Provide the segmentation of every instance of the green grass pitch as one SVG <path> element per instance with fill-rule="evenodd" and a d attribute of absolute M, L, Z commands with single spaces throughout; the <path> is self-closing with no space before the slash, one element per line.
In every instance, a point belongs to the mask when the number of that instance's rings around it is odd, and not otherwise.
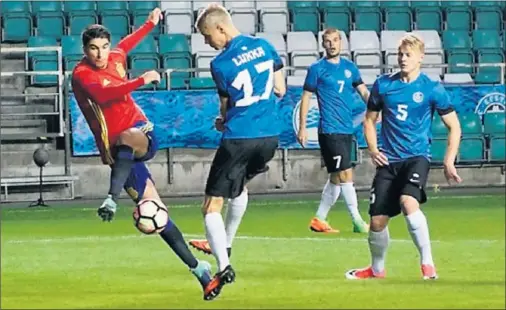
<path fill-rule="evenodd" d="M 348 269 L 369 265 L 369 255 L 365 234 L 352 234 L 350 221 L 341 199 L 330 212 L 330 223 L 341 230 L 340 235 L 320 235 L 309 232 L 308 225 L 317 208 L 318 200 L 272 200 L 252 199 L 234 245 L 232 262 L 237 274 L 236 282 L 224 288 L 219 298 L 211 302 L 203 301 L 201 289 L 196 280 L 158 236 L 141 236 L 132 225 L 131 206 L 123 203 L 113 223 L 102 223 L 95 214 L 96 206 L 71 203 L 46 209 L 3 208 L 1 223 L 1 308 L 117 308 L 363 308 L 505 308 L 505 195 L 471 197 L 432 197 L 424 207 L 430 225 L 434 256 L 440 279 L 429 282 L 421 280 L 417 250 L 410 239 L 403 217 L 394 218 L 389 225 L 392 239 L 387 257 L 387 278 L 383 280 L 351 281 L 343 277 Z M 171 207 L 170 214 L 187 238 L 202 236 L 204 229 L 198 201 L 188 205 L 175 205 L 165 201 Z M 361 213 L 366 216 L 367 202 L 360 200 Z M 199 258 L 208 260 L 215 266 L 214 258 L 198 253 Z"/>

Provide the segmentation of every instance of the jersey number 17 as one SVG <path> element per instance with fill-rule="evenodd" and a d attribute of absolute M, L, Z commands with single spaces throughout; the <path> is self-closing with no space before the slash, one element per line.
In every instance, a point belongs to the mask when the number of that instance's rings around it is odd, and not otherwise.
<path fill-rule="evenodd" d="M 235 107 L 243 107 L 248 106 L 257 102 L 260 100 L 264 100 L 269 98 L 271 94 L 273 87 L 273 60 L 268 60 L 263 62 L 259 63 L 254 66 L 256 71 L 256 73 L 260 74 L 266 71 L 268 72 L 268 77 L 266 81 L 264 86 L 264 90 L 263 94 L 259 95 L 254 95 L 254 93 L 258 93 L 253 86 L 252 79 L 249 70 L 245 69 L 239 72 L 231 85 L 238 90 L 242 89 L 244 94 L 243 98 L 236 101 Z"/>

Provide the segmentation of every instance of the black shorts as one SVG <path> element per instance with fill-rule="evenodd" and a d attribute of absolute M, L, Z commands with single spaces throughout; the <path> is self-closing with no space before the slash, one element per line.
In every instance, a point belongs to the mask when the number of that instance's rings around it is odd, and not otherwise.
<path fill-rule="evenodd" d="M 353 138 L 351 134 L 319 134 L 318 138 L 320 147 L 321 154 L 328 172 L 328 173 L 332 173 L 346 170 L 352 167 L 351 162 L 351 156 L 352 140 Z"/>
<path fill-rule="evenodd" d="M 401 162 L 390 163 L 389 165 L 377 168 L 375 177 L 371 189 L 369 213 L 371 216 L 380 215 L 386 215 L 390 217 L 397 216 L 401 211 L 400 199 L 401 195 L 407 195 L 413 197 L 421 204 L 425 203 L 427 199 L 425 191 L 425 187 L 429 173 L 430 165 L 429 161 L 425 158 L 420 156 L 411 158 Z"/>
<path fill-rule="evenodd" d="M 246 183 L 257 175 L 266 172 L 268 169 L 267 163 L 274 157 L 278 144 L 278 137 L 266 137 L 268 138 L 246 139 L 223 139 L 217 151 L 213 160 L 206 185 L 205 194 L 209 196 L 228 198 L 234 198 L 240 195 Z"/>

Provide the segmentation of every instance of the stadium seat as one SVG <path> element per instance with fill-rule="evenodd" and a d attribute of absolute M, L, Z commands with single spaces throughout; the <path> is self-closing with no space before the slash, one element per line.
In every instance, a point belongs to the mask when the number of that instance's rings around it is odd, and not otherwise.
<path fill-rule="evenodd" d="M 394 7 L 395 8 L 400 7 L 405 8 L 409 8 L 410 2 L 408 1 L 380 1 L 379 6 L 382 8 L 390 8 Z"/>
<path fill-rule="evenodd" d="M 94 12 L 95 10 L 95 1 L 65 1 L 64 4 L 64 10 L 66 13 L 83 12 Z"/>
<path fill-rule="evenodd" d="M 50 36 L 59 39 L 64 35 L 65 23 L 65 17 L 61 11 L 56 12 L 48 11 L 41 11 L 35 14 L 35 23 L 34 34 L 42 36 Z"/>
<path fill-rule="evenodd" d="M 130 57 L 130 68 L 132 72 L 128 74 L 130 78 L 134 78 L 141 75 L 147 71 L 159 69 L 160 66 L 159 59 L 151 54 L 137 54 Z M 137 89 L 142 90 L 156 90 L 156 84 L 149 84 L 145 85 Z"/>
<path fill-rule="evenodd" d="M 291 31 L 310 31 L 314 34 L 317 34 L 320 28 L 320 17 L 319 10 L 315 7 L 298 7 L 290 9 L 291 14 L 292 26 Z"/>
<path fill-rule="evenodd" d="M 195 55 L 195 66 L 197 69 L 201 69 L 201 71 L 195 73 L 196 78 L 197 77 L 211 77 L 210 66 L 210 64 L 213 58 L 215 58 L 218 53 L 217 51 L 200 51 L 202 52 L 197 52 Z"/>
<path fill-rule="evenodd" d="M 443 0 L 440 2 L 442 8 L 451 8 L 455 7 L 466 8 L 470 8 L 470 2 L 468 1 L 456 0 L 458 1 L 449 1 Z"/>
<path fill-rule="evenodd" d="M 341 29 L 340 33 L 341 37 L 341 50 L 340 55 L 348 59 L 351 59 L 351 53 L 349 45 L 348 39 L 345 33 Z M 323 31 L 318 32 L 318 50 L 320 53 L 324 53 L 323 42 Z"/>
<path fill-rule="evenodd" d="M 381 1 L 349 1 L 349 6 L 354 9 L 365 7 L 379 8 L 379 2 Z"/>
<path fill-rule="evenodd" d="M 474 55 L 471 50 L 449 50 L 447 53 L 447 64 L 449 65 L 448 69 L 448 73 L 463 73 L 472 74 L 475 70 L 471 67 L 459 67 L 455 64 L 473 64 L 475 60 Z"/>
<path fill-rule="evenodd" d="M 141 12 L 145 15 L 145 19 L 147 17 L 147 13 L 148 13 L 157 7 L 160 7 L 160 1 L 129 1 L 128 4 L 129 9 L 131 13 L 140 12 Z"/>
<path fill-rule="evenodd" d="M 442 164 L 444 160 L 447 146 L 447 142 L 446 138 L 442 137 L 437 137 L 439 138 L 433 138 L 431 144 L 431 162 L 437 164 Z"/>
<path fill-rule="evenodd" d="M 278 53 L 278 54 L 282 59 L 285 66 L 289 63 L 288 58 L 286 43 L 281 33 L 269 33 L 259 32 L 254 36 L 263 38 L 270 42 Z"/>
<path fill-rule="evenodd" d="M 447 7 L 445 11 L 446 15 L 445 30 L 461 30 L 470 31 L 472 23 L 472 12 L 469 8 L 465 7 Z M 451 1 L 441 1 L 444 2 L 453 2 Z"/>
<path fill-rule="evenodd" d="M 320 1 L 318 2 L 318 6 L 320 9 L 331 8 L 348 8 L 348 1 Z"/>
<path fill-rule="evenodd" d="M 101 12 L 101 24 L 108 28 L 112 35 L 126 36 L 130 31 L 130 20 L 128 12 L 125 10 L 112 10 L 106 11 Z"/>
<path fill-rule="evenodd" d="M 478 84 L 495 84 L 501 82 L 501 68 L 497 67 L 478 67 L 477 72 L 475 76 L 475 82 Z M 504 54 L 501 50 L 495 50 L 482 50 L 478 51 L 477 56 L 477 62 L 481 64 L 492 63 L 504 63 L 505 59 Z"/>
<path fill-rule="evenodd" d="M 469 50 L 472 48 L 472 44 L 471 39 L 467 31 L 459 30 L 445 30 L 442 34 L 442 38 L 443 46 L 445 50 L 451 50 L 460 49 Z"/>
<path fill-rule="evenodd" d="M 34 57 L 32 61 L 32 71 L 58 71 L 58 63 L 56 57 L 47 55 L 42 56 Z M 58 83 L 58 75 L 32 75 L 30 79 L 30 84 L 34 86 L 56 86 Z"/>
<path fill-rule="evenodd" d="M 437 7 L 420 7 L 415 9 L 414 13 L 414 17 L 416 21 L 414 28 L 418 30 L 434 30 L 438 32 L 441 32 L 443 28 L 443 16 L 441 10 Z M 425 1 L 415 1 L 418 3 L 421 3 Z"/>
<path fill-rule="evenodd" d="M 457 158 L 457 163 L 472 163 L 481 162 L 485 159 L 484 153 L 485 155 L 484 148 L 484 140 L 481 138 L 471 138 L 467 139 L 462 139 L 460 144 L 459 151 Z"/>
<path fill-rule="evenodd" d="M 54 37 L 32 36 L 28 38 L 27 47 L 55 47 L 59 46 L 57 41 Z M 33 59 L 41 56 L 46 57 L 53 57 L 55 62 L 57 58 L 57 51 L 33 51 L 27 53 L 28 58 L 31 67 L 32 62 L 33 64 Z"/>
<path fill-rule="evenodd" d="M 350 31 L 350 47 L 355 63 L 360 66 L 365 65 L 370 66 L 374 65 L 378 66 L 382 64 L 382 57 L 380 47 L 379 39 L 375 31 Z M 381 68 L 361 68 L 360 71 L 362 76 L 369 80 L 374 78 L 381 73 Z"/>
<path fill-rule="evenodd" d="M 257 27 L 258 23 L 257 16 L 257 12 L 254 6 L 254 2 L 250 1 L 235 2 L 232 5 L 229 0 L 228 5 L 230 7 L 229 11 L 232 19 L 238 30 L 242 33 L 249 34 L 253 34 L 257 32 Z"/>
<path fill-rule="evenodd" d="M 481 119 L 479 115 L 473 112 L 467 113 L 459 113 L 458 116 L 461 126 L 462 136 L 459 151 L 458 162 L 478 162 L 483 160 L 485 152 L 484 151 L 485 142 L 483 134 Z"/>
<path fill-rule="evenodd" d="M 288 31 L 289 17 L 289 13 L 287 7 L 286 1 L 256 1 L 256 7 L 259 12 L 260 22 L 260 32 L 270 32 L 286 34 Z"/>
<path fill-rule="evenodd" d="M 407 7 L 400 7 L 386 8 L 384 11 L 384 17 L 385 21 L 384 28 L 387 30 L 396 30 L 411 31 L 413 22 L 413 17 L 410 9 L 406 6 Z"/>
<path fill-rule="evenodd" d="M 323 23 L 322 27 L 323 29 L 331 27 L 344 31 L 348 35 L 351 29 L 352 21 L 352 17 L 350 10 L 346 7 L 327 7 L 322 9 L 322 21 Z"/>
<path fill-rule="evenodd" d="M 445 84 L 456 84 L 461 85 L 465 84 L 470 85 L 474 84 L 474 81 L 470 74 L 466 73 L 445 73 L 444 76 L 443 80 Z"/>
<path fill-rule="evenodd" d="M 395 31 L 383 30 L 380 35 L 381 51 L 384 52 L 385 65 L 397 65 L 397 50 L 400 39 L 408 32 L 404 31 Z"/>
<path fill-rule="evenodd" d="M 295 75 L 293 76 L 287 76 L 287 85 L 290 86 L 303 86 L 305 81 L 306 75 Z"/>
<path fill-rule="evenodd" d="M 98 24 L 98 16 L 94 12 L 90 11 L 73 11 L 68 13 L 68 21 L 69 19 L 67 34 L 70 35 L 80 35 L 85 28 L 91 24 Z"/>
<path fill-rule="evenodd" d="M 188 69 L 192 68 L 192 62 L 191 58 L 185 57 L 181 54 L 179 56 L 173 53 L 169 53 L 162 57 L 162 68 L 167 69 Z M 173 71 L 170 76 L 170 89 L 181 89 L 186 88 L 186 82 L 190 77 L 190 71 L 185 72 L 181 71 Z"/>
<path fill-rule="evenodd" d="M 431 127 L 431 132 L 434 138 L 446 138 L 448 133 L 448 128 L 447 130 L 446 126 L 441 119 L 441 118 L 437 112 L 435 112 L 433 116 L 433 119 Z"/>
<path fill-rule="evenodd" d="M 474 30 L 472 33 L 473 43 L 473 47 L 475 50 L 490 49 L 501 49 L 501 39 L 498 31 L 494 30 Z"/>
<path fill-rule="evenodd" d="M 476 29 L 491 29 L 499 31 L 503 29 L 503 14 L 500 8 L 488 7 L 478 7 L 475 11 L 475 23 Z"/>
<path fill-rule="evenodd" d="M 379 8 L 371 7 L 358 7 L 354 10 L 355 20 L 355 25 L 354 30 L 372 30 L 378 33 L 381 31 L 382 25 L 382 16 L 381 12 Z"/>
<path fill-rule="evenodd" d="M 317 8 L 318 6 L 318 2 L 316 1 L 287 1 L 287 5 L 288 9 L 303 8 Z"/>
<path fill-rule="evenodd" d="M 187 38 L 184 34 L 162 34 L 159 38 L 159 53 L 162 57 L 170 53 L 190 53 L 190 49 Z"/>
<path fill-rule="evenodd" d="M 482 124 L 481 119 L 479 115 L 473 112 L 463 112 L 458 114 L 458 116 L 461 126 L 462 137 L 481 137 L 483 134 Z"/>
<path fill-rule="evenodd" d="M 128 3 L 125 1 L 97 1 L 97 12 L 100 14 L 108 12 L 109 13 L 114 12 L 118 12 L 126 14 L 128 14 Z"/>
<path fill-rule="evenodd" d="M 415 30 L 413 32 L 422 38 L 425 44 L 425 48 L 428 50 L 441 50 L 442 48 L 441 40 L 439 35 L 437 31 L 433 30 Z"/>
<path fill-rule="evenodd" d="M 132 32 L 136 30 L 142 26 L 146 21 L 146 20 L 148 13 L 147 11 L 137 10 L 131 13 L 132 19 Z M 157 37 L 159 36 L 162 31 L 161 30 L 161 24 L 163 23 L 159 23 L 151 30 L 150 35 Z"/>
<path fill-rule="evenodd" d="M 202 52 L 214 52 L 215 50 L 211 47 L 205 43 L 204 37 L 200 34 L 198 33 L 195 33 L 191 34 L 191 43 L 190 45 L 191 49 L 191 53 L 195 55 L 196 54 Z"/>
<path fill-rule="evenodd" d="M 191 2 L 176 2 L 178 1 L 171 2 L 163 1 L 161 9 L 165 12 L 164 18 L 165 28 L 165 33 L 178 34 L 183 34 L 190 35 L 193 31 L 192 32 L 193 24 L 193 13 L 192 6 Z"/>
<path fill-rule="evenodd" d="M 436 8 L 440 7 L 441 3 L 441 1 L 411 1 L 411 7 L 415 9 L 420 8 L 424 8 L 429 7 Z"/>
<path fill-rule="evenodd" d="M 2 21 L 2 40 L 12 42 L 26 42 L 32 34 L 33 28 L 33 24 L 30 12 L 29 2 L 21 1 L 1 1 Z"/>
<path fill-rule="evenodd" d="M 486 7 L 496 7 L 500 8 L 505 6 L 505 5 L 504 1 L 483 1 L 479 0 L 481 1 L 471 1 L 471 5 L 473 8 Z"/>
<path fill-rule="evenodd" d="M 216 88 L 216 86 L 212 78 L 210 77 L 195 77 L 190 79 L 189 85 L 190 89 L 196 90 L 201 89 L 212 89 Z"/>
<path fill-rule="evenodd" d="M 484 133 L 489 136 L 502 136 L 506 135 L 506 115 L 504 111 L 493 112 L 485 113 L 483 117 L 484 127 Z"/>
<path fill-rule="evenodd" d="M 506 160 L 506 138 L 503 136 L 495 136 L 490 139 L 489 161 L 493 162 L 497 162 L 504 163 Z"/>
<path fill-rule="evenodd" d="M 32 14 L 36 14 L 42 12 L 62 12 L 63 8 L 62 3 L 61 1 L 32 1 L 31 4 L 31 10 Z"/>
<path fill-rule="evenodd" d="M 359 50 L 365 51 L 370 50 L 375 53 L 380 50 L 380 45 L 378 35 L 373 31 L 351 31 L 349 38 L 350 48 L 352 52 Z"/>
<path fill-rule="evenodd" d="M 78 56 L 82 57 L 83 52 L 82 49 L 81 37 L 77 35 L 73 35 L 75 36 L 64 36 L 61 38 L 61 42 L 62 52 L 64 58 L 70 56 Z"/>
<path fill-rule="evenodd" d="M 306 31 L 308 32 L 288 32 L 287 37 L 287 51 L 290 56 L 290 62 L 292 66 L 303 67 L 307 67 L 320 58 L 318 50 L 318 44 L 315 37 L 312 32 Z M 306 70 L 298 69 L 300 70 L 294 70 L 293 75 L 306 75 Z"/>

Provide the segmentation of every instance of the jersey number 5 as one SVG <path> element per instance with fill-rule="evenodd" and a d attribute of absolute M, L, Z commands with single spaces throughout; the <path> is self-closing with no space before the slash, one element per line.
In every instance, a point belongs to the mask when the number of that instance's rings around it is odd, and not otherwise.
<path fill-rule="evenodd" d="M 235 105 L 237 107 L 243 107 L 248 106 L 257 102 L 260 100 L 264 100 L 269 98 L 271 94 L 273 87 L 273 60 L 268 60 L 255 65 L 255 69 L 258 74 L 268 71 L 268 76 L 267 80 L 265 84 L 265 90 L 261 96 L 253 95 L 255 91 L 253 87 L 251 76 L 248 69 L 243 70 L 237 75 L 232 84 L 233 87 L 239 90 L 242 89 L 244 94 L 243 98 L 237 101 Z"/>
<path fill-rule="evenodd" d="M 404 121 L 406 120 L 408 115 L 408 110 L 407 112 L 408 105 L 404 104 L 399 104 L 397 108 L 398 115 L 397 113 L 396 118 L 402 121 Z"/>

